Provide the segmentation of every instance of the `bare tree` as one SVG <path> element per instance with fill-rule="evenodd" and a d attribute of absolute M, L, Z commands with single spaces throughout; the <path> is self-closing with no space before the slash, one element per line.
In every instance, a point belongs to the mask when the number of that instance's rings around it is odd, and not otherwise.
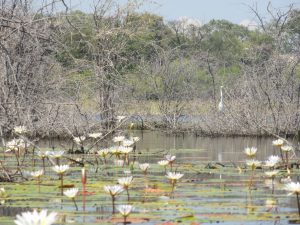
<path fill-rule="evenodd" d="M 1 127 L 4 133 L 8 131 L 14 126 L 18 124 L 26 124 L 34 128 L 36 122 L 43 119 L 46 108 L 45 103 L 51 98 L 56 96 L 60 81 L 59 75 L 53 74 L 59 69 L 56 65 L 55 61 L 51 55 L 55 47 L 52 37 L 53 23 L 52 25 L 49 14 L 46 18 L 43 14 L 33 13 L 29 1 L 14 0 L 12 1 L 2 1 L 0 8 L 0 69 L 0 80 L 1 86 L 0 107 Z"/>

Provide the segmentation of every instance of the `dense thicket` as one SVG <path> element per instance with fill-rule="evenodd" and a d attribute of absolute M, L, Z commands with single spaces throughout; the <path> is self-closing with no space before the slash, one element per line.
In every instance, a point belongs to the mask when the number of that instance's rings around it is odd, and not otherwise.
<path fill-rule="evenodd" d="M 299 130 L 300 72 L 299 62 L 300 56 L 300 10 L 292 7 L 283 12 L 268 7 L 267 11 L 271 19 L 266 21 L 257 14 L 258 27 L 254 30 L 223 20 L 213 20 L 203 25 L 185 18 L 174 21 L 166 21 L 161 17 L 151 13 L 142 13 L 137 11 L 138 3 L 121 5 L 112 0 L 97 0 L 91 12 L 71 11 L 63 0 L 37 5 L 25 0 L 1 1 L 0 8 L 0 131 L 8 134 L 15 125 L 25 124 L 35 133 L 47 135 L 73 133 L 85 133 L 94 129 L 115 129 L 117 115 L 125 115 L 136 123 L 149 128 L 160 127 L 175 131 L 188 129 L 211 135 L 222 134 L 296 134 Z M 219 110 L 220 86 L 223 86 L 223 109 Z"/>

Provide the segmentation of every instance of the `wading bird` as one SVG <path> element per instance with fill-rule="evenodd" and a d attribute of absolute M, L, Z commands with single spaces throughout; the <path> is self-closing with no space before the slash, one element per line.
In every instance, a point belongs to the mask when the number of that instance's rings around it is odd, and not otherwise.
<path fill-rule="evenodd" d="M 221 86 L 220 89 L 220 101 L 218 107 L 218 108 L 221 113 L 224 109 L 223 98 L 223 91 L 222 93 L 223 86 Z"/>

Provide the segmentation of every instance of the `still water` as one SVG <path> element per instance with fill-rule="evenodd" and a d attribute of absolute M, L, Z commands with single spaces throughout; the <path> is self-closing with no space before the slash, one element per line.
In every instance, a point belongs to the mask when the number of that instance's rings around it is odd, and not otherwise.
<path fill-rule="evenodd" d="M 203 158 L 204 161 L 217 161 L 221 160 L 227 162 L 233 161 L 237 162 L 245 160 L 244 148 L 253 146 L 258 148 L 257 157 L 260 160 L 265 160 L 270 154 L 279 154 L 272 145 L 274 138 L 268 137 L 218 137 L 214 138 L 197 136 L 191 133 L 184 133 L 175 135 L 160 131 L 134 131 L 129 133 L 118 133 L 127 135 L 140 137 L 140 140 L 137 144 L 137 149 L 143 153 L 152 152 L 163 151 L 175 154 L 178 154 L 182 157 L 192 154 L 193 157 Z M 51 141 L 45 140 L 40 141 L 39 146 L 40 146 L 58 149 L 70 147 L 72 144 L 72 140 L 65 140 L 67 139 L 59 140 L 56 139 Z M 111 142 L 104 141 L 99 143 L 98 147 L 110 147 Z M 296 146 L 297 144 L 294 140 L 288 140 Z M 192 150 L 193 154 L 183 150 Z"/>
<path fill-rule="evenodd" d="M 59 213 L 59 219 L 57 224 L 65 225 L 70 224 L 123 224 L 122 217 L 118 213 L 112 214 L 111 197 L 103 191 L 104 185 L 117 184 L 117 179 L 128 175 L 128 171 L 133 177 L 134 183 L 129 187 L 130 197 L 130 202 L 124 193 L 116 197 L 116 205 L 127 204 L 134 205 L 134 210 L 128 218 L 128 223 L 135 224 L 194 224 L 249 224 L 298 224 L 297 205 L 294 196 L 287 197 L 283 180 L 287 178 L 285 168 L 281 169 L 272 186 L 271 181 L 264 176 L 265 169 L 258 169 L 253 172 L 245 164 L 246 157 L 244 153 L 245 147 L 258 147 L 257 159 L 262 161 L 272 154 L 278 155 L 278 150 L 272 146 L 272 138 L 237 137 L 239 138 L 223 137 L 213 138 L 196 136 L 192 134 L 170 135 L 163 132 L 153 131 L 132 131 L 131 136 L 137 136 L 141 138 L 137 144 L 136 152 L 130 155 L 130 161 L 135 163 L 130 166 L 122 166 L 115 164 L 115 157 L 108 157 L 106 165 L 103 159 L 98 158 L 99 164 L 96 164 L 98 156 L 92 155 L 84 156 L 87 163 L 86 168 L 88 172 L 87 195 L 79 194 L 76 198 L 79 210 L 75 210 L 73 203 L 65 197 L 60 195 L 59 182 L 57 175 L 51 170 L 51 164 L 47 162 L 46 173 L 41 182 L 41 193 L 37 192 L 37 184 L 35 180 L 23 181 L 19 183 L 1 183 L 0 185 L 6 188 L 8 195 L 0 208 L 0 224 L 12 225 L 16 214 L 28 209 L 37 208 L 45 208 Z M 71 164 L 68 158 L 75 159 L 82 156 L 69 154 L 60 161 L 64 164 L 70 164 L 71 169 L 65 176 L 65 184 L 82 189 L 80 181 L 81 167 L 75 164 Z M 164 168 L 158 165 L 158 161 L 164 159 L 166 154 L 176 155 L 176 159 L 172 168 L 166 167 L 167 171 L 174 170 L 185 175 L 177 182 L 173 193 L 171 185 L 166 176 Z M 59 140 L 42 140 L 37 144 L 41 148 L 53 148 L 57 150 L 75 148 L 79 148 L 69 140 Z M 26 163 L 23 170 L 35 170 L 41 167 L 42 163 L 38 158 L 34 160 L 25 157 Z M 146 174 L 141 172 L 137 162 L 151 164 Z M 109 140 L 98 142 L 97 148 L 108 147 L 114 144 Z M 299 169 L 293 169 L 290 178 L 294 181 L 299 180 Z M 7 157 L 4 166 L 13 163 L 13 157 Z M 91 143 L 85 143 L 85 149 L 89 149 Z M 225 167 L 215 163 L 220 161 Z M 210 163 L 214 165 L 210 168 L 206 167 Z M 297 161 L 296 155 L 291 159 Z"/>
<path fill-rule="evenodd" d="M 245 161 L 244 149 L 247 147 L 257 147 L 257 159 L 262 161 L 267 159 L 268 156 L 278 154 L 278 150 L 272 146 L 272 142 L 275 138 L 267 137 L 218 137 L 214 138 L 210 137 L 202 137 L 191 134 L 184 134 L 174 135 L 159 131 L 145 131 L 143 132 L 135 132 L 134 135 L 141 137 L 141 141 L 137 145 L 138 149 L 148 152 L 155 151 L 164 150 L 169 153 L 175 154 L 183 158 L 192 157 L 192 160 L 197 158 L 203 161 L 212 161 L 235 162 Z M 292 140 L 288 140 L 295 146 L 297 146 L 296 142 Z M 184 150 L 192 150 L 191 152 Z"/>

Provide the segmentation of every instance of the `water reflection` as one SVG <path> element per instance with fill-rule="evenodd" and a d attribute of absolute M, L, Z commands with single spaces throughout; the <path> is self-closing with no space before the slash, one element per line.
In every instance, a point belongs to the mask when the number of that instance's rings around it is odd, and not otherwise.
<path fill-rule="evenodd" d="M 244 152 L 245 147 L 249 147 L 254 146 L 258 148 L 257 157 L 260 160 L 265 160 L 269 155 L 273 154 L 277 155 L 280 153 L 271 145 L 274 138 L 268 137 L 269 138 L 253 137 L 218 137 L 214 138 L 210 137 L 200 137 L 191 133 L 176 135 L 168 134 L 161 131 L 133 131 L 131 135 L 140 137 L 140 141 L 138 142 L 136 147 L 138 151 L 137 152 L 151 153 L 163 150 L 166 152 L 187 157 L 191 157 L 195 156 L 204 160 L 213 161 L 223 160 L 224 162 L 233 161 L 243 161 L 245 158 Z M 52 139 L 50 140 L 41 140 L 38 144 L 39 146 L 57 149 L 70 149 L 74 147 L 71 139 Z M 109 139 L 101 142 L 98 147 L 107 147 L 112 145 Z M 179 152 L 175 151 L 183 149 L 194 149 L 194 153 L 189 153 L 185 155 L 184 151 Z"/>
<path fill-rule="evenodd" d="M 163 132 L 155 131 L 146 131 L 142 133 L 135 133 L 134 136 L 142 136 L 141 141 L 137 143 L 137 148 L 143 151 L 148 151 L 151 149 L 163 149 L 168 150 L 175 154 L 175 151 L 179 149 L 197 149 L 200 151 L 196 151 L 189 155 L 191 158 L 193 156 L 202 157 L 210 161 L 217 161 L 221 159 L 226 162 L 231 161 L 243 161 L 245 158 L 244 151 L 245 147 L 249 147 L 253 146 L 258 147 L 257 158 L 261 160 L 265 160 L 269 155 L 274 154 L 280 154 L 276 150 L 272 145 L 273 138 L 237 137 L 218 137 L 214 138 L 210 137 L 202 137 L 196 136 L 192 134 L 172 135 L 167 134 Z M 184 151 L 179 153 L 180 154 L 184 155 Z"/>
<path fill-rule="evenodd" d="M 13 217 L 22 212 L 32 210 L 28 207 L 15 207 L 5 206 L 1 206 L 0 209 L 0 216 Z"/>

